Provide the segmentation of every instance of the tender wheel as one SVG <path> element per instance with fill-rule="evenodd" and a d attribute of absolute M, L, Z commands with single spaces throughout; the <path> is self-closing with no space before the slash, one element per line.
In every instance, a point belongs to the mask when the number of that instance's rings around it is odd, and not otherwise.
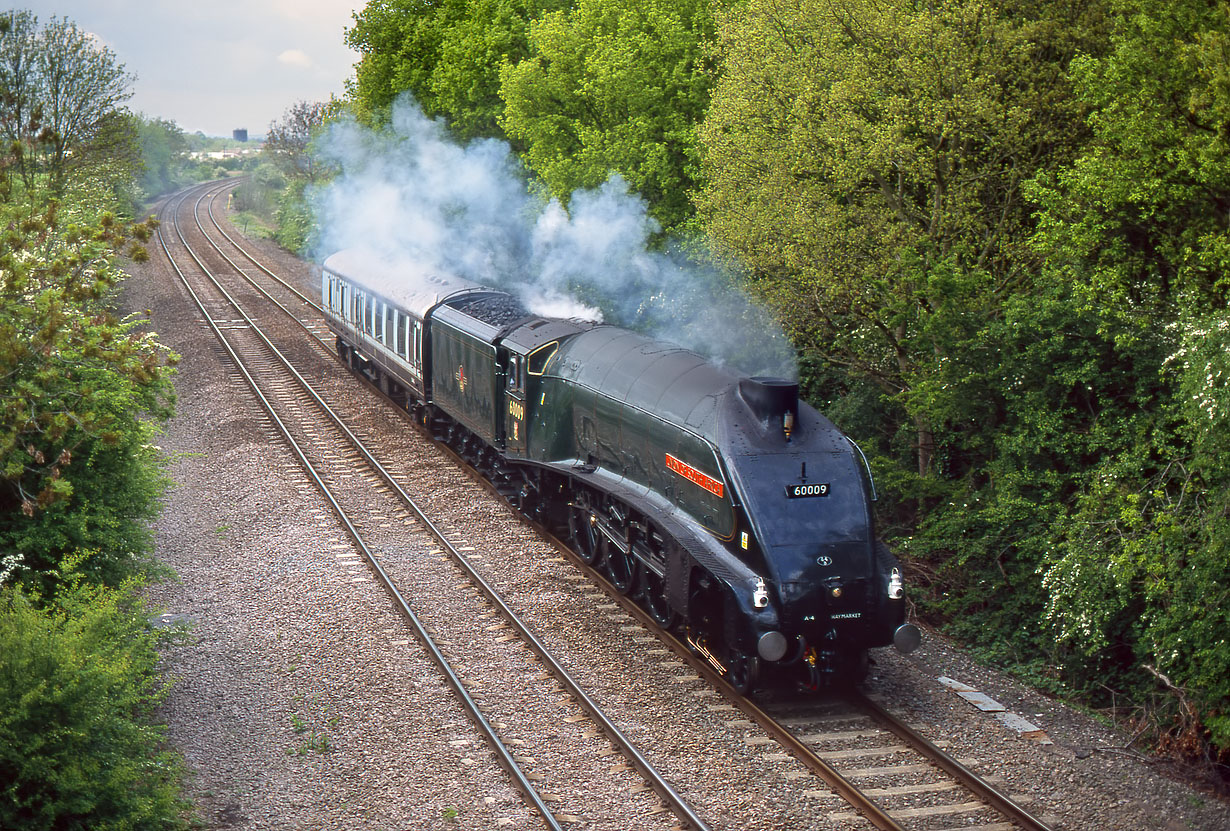
<path fill-rule="evenodd" d="M 629 554 L 625 554 L 607 538 L 605 534 L 598 532 L 600 539 L 600 548 L 603 554 L 603 560 L 600 570 L 618 592 L 622 594 L 627 594 L 631 592 L 636 583 L 639 563 Z"/>
<path fill-rule="evenodd" d="M 601 552 L 598 539 L 602 536 L 593 523 L 590 512 L 577 506 L 573 506 L 569 514 L 569 531 L 578 555 L 587 565 L 593 565 L 599 558 Z"/>

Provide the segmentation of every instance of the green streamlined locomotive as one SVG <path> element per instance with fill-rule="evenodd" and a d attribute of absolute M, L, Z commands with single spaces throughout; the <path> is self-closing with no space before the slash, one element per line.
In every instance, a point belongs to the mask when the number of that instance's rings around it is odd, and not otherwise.
<path fill-rule="evenodd" d="M 872 482 L 860 450 L 829 421 L 798 398 L 798 384 L 781 379 L 740 376 L 685 349 L 613 326 L 532 316 L 510 295 L 471 282 L 389 263 L 354 249 L 330 256 L 322 271 L 323 301 L 340 356 L 485 474 L 517 509 L 569 539 L 580 556 L 638 602 L 664 627 L 676 627 L 694 648 L 743 692 L 772 677 L 792 677 L 807 686 L 856 682 L 865 672 L 868 649 L 894 644 L 905 652 L 917 646 L 920 632 L 906 621 L 900 564 L 874 535 Z"/>

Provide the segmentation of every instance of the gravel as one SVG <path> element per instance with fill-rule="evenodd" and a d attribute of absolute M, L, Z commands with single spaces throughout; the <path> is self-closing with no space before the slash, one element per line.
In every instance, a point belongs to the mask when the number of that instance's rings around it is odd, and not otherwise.
<path fill-rule="evenodd" d="M 124 298 L 127 309 L 152 310 L 153 327 L 183 358 L 178 375 L 179 413 L 160 440 L 177 484 L 156 527 L 159 555 L 179 576 L 149 591 L 173 623 L 186 623 L 186 639 L 165 653 L 166 670 L 176 683 L 161 714 L 191 771 L 189 786 L 204 828 L 284 829 L 542 828 L 542 823 L 523 804 L 419 647 L 380 590 L 336 561 L 351 544 L 281 443 L 156 252 L 148 264 L 132 267 Z M 867 688 L 981 774 L 993 776 L 1057 829 L 1230 829 L 1230 806 L 1177 780 L 1164 765 L 1123 750 L 1126 736 L 980 665 L 932 632 L 913 656 L 879 653 Z M 536 632 L 553 645 L 581 642 L 595 651 L 575 653 L 601 679 L 594 694 L 621 713 L 625 732 L 653 737 L 654 761 L 682 782 L 705 770 L 702 799 L 715 828 L 771 827 L 764 815 L 787 817 L 777 827 L 832 827 L 828 814 L 842 810 L 814 780 L 798 780 L 790 763 L 749 748 L 717 698 L 686 674 L 682 664 L 643 638 L 588 585 L 576 582 L 532 536 L 500 548 L 510 559 L 533 560 L 534 581 L 492 562 L 496 576 L 507 571 L 507 590 L 537 618 Z M 944 675 L 987 694 L 1046 735 L 1026 737 L 938 682 Z M 316 282 L 305 265 L 269 244 L 259 244 L 268 266 L 313 288 Z M 474 484 L 472 514 L 496 524 L 502 539 L 519 525 Z M 627 828 L 627 818 L 591 816 L 577 827 Z"/>

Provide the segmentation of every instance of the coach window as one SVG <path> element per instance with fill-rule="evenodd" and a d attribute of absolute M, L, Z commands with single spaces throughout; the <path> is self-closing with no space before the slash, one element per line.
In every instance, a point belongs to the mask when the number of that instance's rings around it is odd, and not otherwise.
<path fill-rule="evenodd" d="M 395 351 L 403 360 L 407 358 L 406 340 L 407 328 L 407 319 L 405 315 L 399 312 L 395 312 L 396 320 Z"/>
<path fill-rule="evenodd" d="M 379 341 L 383 342 L 384 338 L 384 326 L 383 326 L 385 311 L 385 305 L 377 301 L 373 301 L 373 328 L 374 326 L 373 336 Z"/>
<path fill-rule="evenodd" d="M 423 358 L 422 333 L 422 323 L 416 320 L 414 324 L 414 364 L 421 365 Z"/>

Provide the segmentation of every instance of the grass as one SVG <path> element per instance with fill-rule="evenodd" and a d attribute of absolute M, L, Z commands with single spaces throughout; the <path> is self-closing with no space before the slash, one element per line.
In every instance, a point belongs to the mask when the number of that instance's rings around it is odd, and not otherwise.
<path fill-rule="evenodd" d="M 245 236 L 261 239 L 273 239 L 276 231 L 264 218 L 251 211 L 241 211 L 235 213 L 231 218 L 232 224 Z"/>

